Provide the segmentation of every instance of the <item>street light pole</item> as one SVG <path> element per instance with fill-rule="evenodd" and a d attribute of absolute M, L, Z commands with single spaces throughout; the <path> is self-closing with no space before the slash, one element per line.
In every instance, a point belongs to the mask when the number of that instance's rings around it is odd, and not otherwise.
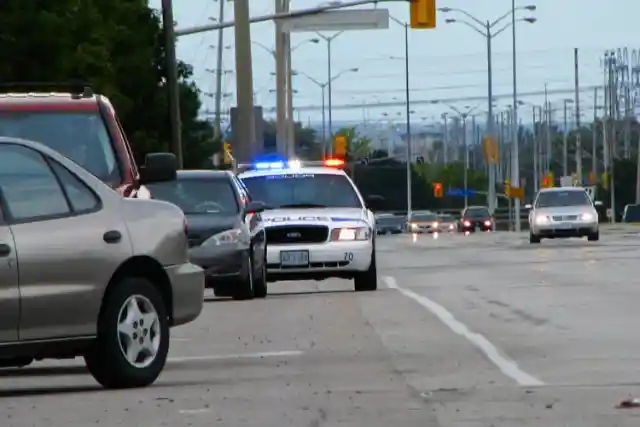
<path fill-rule="evenodd" d="M 487 60 L 487 67 L 488 91 L 487 95 L 488 99 L 487 128 L 487 132 L 488 136 L 491 140 L 495 140 L 494 129 L 495 117 L 494 119 L 493 108 L 492 63 L 492 28 L 490 20 L 486 22 Z M 495 176 L 496 174 L 495 163 L 489 161 L 488 168 L 488 204 L 489 210 L 492 214 L 495 209 Z"/>
<path fill-rule="evenodd" d="M 536 18 L 526 18 L 516 19 L 515 14 L 516 10 L 525 10 L 532 11 L 536 10 L 535 4 L 516 8 L 514 0 L 512 0 L 512 6 L 510 10 L 492 22 L 488 21 L 484 22 L 462 9 L 445 7 L 437 9 L 443 13 L 452 12 L 457 12 L 463 15 L 471 21 L 452 19 L 446 19 L 446 23 L 452 23 L 459 22 L 471 28 L 478 33 L 484 36 L 487 40 L 488 95 L 487 133 L 489 138 L 495 140 L 494 132 L 495 122 L 493 115 L 493 100 L 491 50 L 491 39 L 506 30 L 509 26 L 514 27 L 517 21 L 524 21 L 530 23 L 536 22 Z M 517 99 L 515 28 L 512 32 L 513 50 L 513 82 L 514 114 L 513 119 L 515 124 L 513 129 L 514 143 L 517 147 L 518 141 Z M 494 211 L 496 202 L 496 169 L 495 164 L 489 162 L 488 166 L 489 178 L 489 187 L 487 192 L 489 209 Z M 519 157 L 518 148 L 511 149 L 511 179 L 519 186 Z M 511 22 L 494 31 L 495 26 L 501 22 L 511 15 Z M 516 210 L 519 215 L 520 205 L 516 202 Z M 516 224 L 516 230 L 521 228 Z"/>
<path fill-rule="evenodd" d="M 411 123 L 410 94 L 410 80 L 409 57 L 409 25 L 404 22 L 405 40 L 405 84 L 406 112 L 407 163 L 407 178 L 406 176 L 407 184 L 407 218 L 410 222 L 412 215 L 412 146 Z"/>
<path fill-rule="evenodd" d="M 513 119 L 512 129 L 511 166 L 510 170 L 511 174 L 511 183 L 519 188 L 521 186 L 520 182 L 519 147 L 519 130 L 518 107 L 517 84 L 517 55 L 516 32 L 516 7 L 515 0 L 512 0 L 511 7 L 512 46 L 512 69 L 513 91 L 513 96 L 512 121 Z M 515 232 L 521 232 L 520 207 L 520 199 L 516 198 L 513 200 L 515 224 Z"/>
<path fill-rule="evenodd" d="M 325 158 L 327 154 L 326 137 L 326 121 L 325 110 L 326 112 L 325 103 L 325 91 L 330 85 L 333 80 L 335 80 L 344 74 L 348 72 L 357 72 L 359 68 L 350 68 L 342 71 L 333 76 L 323 83 L 303 72 L 298 71 L 294 71 L 293 74 L 299 74 L 305 77 L 309 80 L 316 85 L 321 88 L 321 92 L 322 100 L 321 104 L 322 114 L 322 130 L 323 152 Z"/>
<path fill-rule="evenodd" d="M 467 128 L 466 123 L 468 115 L 466 113 L 461 115 L 462 121 L 463 145 L 465 155 L 464 160 L 465 163 L 464 168 L 463 182 L 464 190 L 464 204 L 465 210 L 468 206 L 468 179 L 469 157 L 469 152 L 467 144 Z"/>
<path fill-rule="evenodd" d="M 328 151 L 331 157 L 333 154 L 333 145 L 330 141 L 332 141 L 333 137 L 332 110 L 332 66 L 332 54 L 331 47 L 333 40 L 339 36 L 342 32 L 342 31 L 330 36 L 326 36 L 320 33 L 316 34 L 327 42 L 327 69 L 328 91 L 328 133 L 329 137 L 328 146 L 329 144 Z"/>

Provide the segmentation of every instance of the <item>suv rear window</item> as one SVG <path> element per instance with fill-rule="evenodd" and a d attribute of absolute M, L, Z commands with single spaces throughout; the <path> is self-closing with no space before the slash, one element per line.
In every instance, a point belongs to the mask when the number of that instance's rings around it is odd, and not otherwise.
<path fill-rule="evenodd" d="M 109 185 L 120 183 L 122 178 L 108 131 L 102 118 L 98 112 L 76 111 L 0 111 L 0 136 L 12 137 L 31 140 L 41 143 L 62 154 L 75 162 Z"/>

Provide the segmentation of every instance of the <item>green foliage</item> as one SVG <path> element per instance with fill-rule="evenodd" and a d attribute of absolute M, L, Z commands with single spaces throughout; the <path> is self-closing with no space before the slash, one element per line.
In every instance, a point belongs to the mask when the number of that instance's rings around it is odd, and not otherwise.
<path fill-rule="evenodd" d="M 64 0 L 48 1 L 2 0 L 0 7 L 0 82 L 65 82 L 77 77 L 90 82 L 96 91 L 109 97 L 115 107 L 138 161 L 142 160 L 148 151 L 168 150 L 170 137 L 165 79 L 163 37 L 160 17 L 143 0 Z M 178 69 L 181 82 L 180 96 L 186 166 L 195 166 L 211 147 L 211 126 L 197 119 L 200 104 L 198 88 L 189 80 L 192 73 L 191 66 L 180 62 Z"/>
<path fill-rule="evenodd" d="M 337 130 L 336 135 L 340 135 L 345 137 L 347 141 L 348 159 L 351 161 L 355 161 L 367 158 L 369 158 L 372 152 L 371 144 L 371 140 L 364 136 L 360 135 L 354 127 L 348 127 Z"/>

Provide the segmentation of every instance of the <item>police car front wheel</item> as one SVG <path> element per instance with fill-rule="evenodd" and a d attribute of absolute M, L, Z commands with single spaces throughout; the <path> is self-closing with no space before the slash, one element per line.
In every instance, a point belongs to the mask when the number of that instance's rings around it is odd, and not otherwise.
<path fill-rule="evenodd" d="M 354 277 L 355 291 L 373 291 L 377 289 L 377 272 L 376 263 L 375 248 L 371 255 L 371 261 L 368 270 L 361 272 L 357 272 Z"/>

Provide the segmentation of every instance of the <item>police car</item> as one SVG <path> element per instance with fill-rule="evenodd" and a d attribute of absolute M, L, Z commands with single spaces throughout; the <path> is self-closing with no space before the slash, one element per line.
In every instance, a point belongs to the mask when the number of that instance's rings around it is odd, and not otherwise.
<path fill-rule="evenodd" d="M 302 163 L 298 161 L 282 161 L 261 162 L 250 165 L 240 165 L 241 171 L 238 176 L 254 200 L 264 202 L 267 208 L 261 215 L 266 232 L 267 248 L 267 277 L 270 282 L 282 280 L 321 280 L 329 278 L 353 279 L 356 292 L 377 290 L 377 278 L 375 244 L 375 218 L 373 212 L 367 208 L 365 201 L 352 181 L 341 168 L 345 163 L 335 158 L 319 163 Z"/>

